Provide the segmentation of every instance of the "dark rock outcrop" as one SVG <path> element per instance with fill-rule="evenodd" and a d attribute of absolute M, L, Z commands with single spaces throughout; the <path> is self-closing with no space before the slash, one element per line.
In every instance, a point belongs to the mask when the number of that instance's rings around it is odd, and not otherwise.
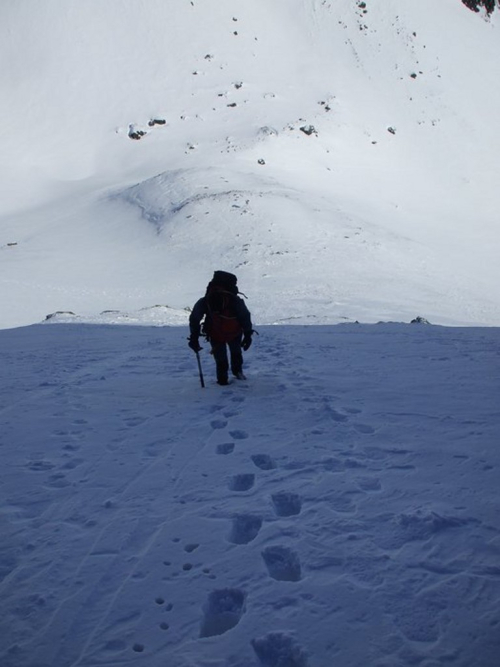
<path fill-rule="evenodd" d="M 470 9 L 475 12 L 479 12 L 481 7 L 485 8 L 488 14 L 492 14 L 495 9 L 500 7 L 500 3 L 499 0 L 462 0 L 463 4 Z"/>

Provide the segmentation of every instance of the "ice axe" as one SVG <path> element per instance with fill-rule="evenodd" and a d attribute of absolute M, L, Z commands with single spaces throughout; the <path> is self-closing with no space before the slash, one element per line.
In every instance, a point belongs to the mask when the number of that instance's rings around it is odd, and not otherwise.
<path fill-rule="evenodd" d="M 204 378 L 202 369 L 201 364 L 200 356 L 199 355 L 199 351 L 194 352 L 196 355 L 199 373 L 200 382 L 202 388 L 205 388 Z"/>

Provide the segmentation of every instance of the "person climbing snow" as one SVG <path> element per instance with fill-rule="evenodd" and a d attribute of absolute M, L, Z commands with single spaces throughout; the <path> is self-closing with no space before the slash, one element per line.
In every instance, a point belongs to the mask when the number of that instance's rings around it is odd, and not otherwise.
<path fill-rule="evenodd" d="M 211 353 L 215 359 L 217 381 L 218 385 L 227 385 L 229 368 L 237 379 L 244 380 L 242 348 L 246 352 L 251 345 L 253 332 L 251 315 L 243 299 L 238 296 L 237 279 L 235 275 L 224 271 L 215 271 L 212 279 L 208 285 L 205 296 L 199 299 L 194 306 L 189 319 L 190 334 L 188 345 L 196 353 L 202 349 L 199 343 L 200 335 L 204 335 L 211 346 Z M 230 363 L 228 357 L 229 347 Z"/>

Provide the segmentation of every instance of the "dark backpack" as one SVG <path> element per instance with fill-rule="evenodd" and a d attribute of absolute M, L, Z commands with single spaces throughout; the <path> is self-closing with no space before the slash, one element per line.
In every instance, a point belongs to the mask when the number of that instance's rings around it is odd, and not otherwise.
<path fill-rule="evenodd" d="M 228 343 L 234 339 L 242 333 L 242 328 L 237 316 L 237 299 L 238 292 L 236 275 L 222 271 L 215 271 L 212 281 L 208 284 L 206 294 L 206 315 L 203 327 L 203 331 L 207 338 L 213 342 Z"/>

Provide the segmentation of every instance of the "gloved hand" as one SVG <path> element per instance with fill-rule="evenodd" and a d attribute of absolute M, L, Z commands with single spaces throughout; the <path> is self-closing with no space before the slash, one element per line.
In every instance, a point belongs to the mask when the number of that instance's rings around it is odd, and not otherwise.
<path fill-rule="evenodd" d="M 243 338 L 241 346 L 244 351 L 247 351 L 250 347 L 252 343 L 252 334 L 250 333 L 246 333 Z"/>
<path fill-rule="evenodd" d="M 196 336 L 191 336 L 188 340 L 188 345 L 194 352 L 198 352 L 203 349 L 199 344 L 199 338 Z"/>

